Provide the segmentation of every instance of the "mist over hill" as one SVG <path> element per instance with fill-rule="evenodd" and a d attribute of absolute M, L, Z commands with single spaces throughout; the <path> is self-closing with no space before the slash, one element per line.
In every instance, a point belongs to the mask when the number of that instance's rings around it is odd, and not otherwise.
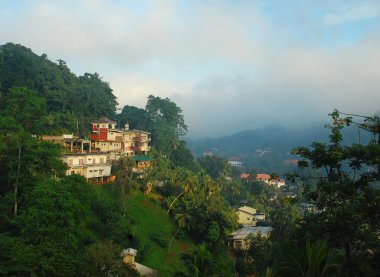
<path fill-rule="evenodd" d="M 248 171 L 253 167 L 260 171 L 275 172 L 283 174 L 296 167 L 294 164 L 286 162 L 288 160 L 298 160 L 297 156 L 291 155 L 291 150 L 300 146 L 309 146 L 313 141 L 328 142 L 329 138 L 329 129 L 322 125 L 311 126 L 306 128 L 288 128 L 281 126 L 269 126 L 264 128 L 253 130 L 246 130 L 229 135 L 215 138 L 209 138 L 195 139 L 187 138 L 186 142 L 189 148 L 197 158 L 205 154 L 213 154 L 228 159 L 232 157 L 240 159 L 243 163 L 242 171 Z M 343 129 L 342 132 L 345 144 L 364 142 L 368 142 L 370 138 L 369 134 L 357 128 L 358 127 L 354 125 Z"/>

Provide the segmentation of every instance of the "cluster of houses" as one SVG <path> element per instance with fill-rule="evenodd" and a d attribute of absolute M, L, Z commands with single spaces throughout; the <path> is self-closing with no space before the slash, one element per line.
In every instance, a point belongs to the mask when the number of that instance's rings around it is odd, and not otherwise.
<path fill-rule="evenodd" d="M 122 130 L 115 127 L 117 123 L 105 117 L 102 117 L 92 122 L 92 131 L 89 138 L 80 138 L 73 135 L 51 136 L 42 136 L 43 140 L 61 144 L 65 152 L 60 158 L 68 165 L 66 175 L 78 174 L 84 176 L 88 182 L 95 183 L 102 183 L 114 181 L 115 177 L 111 175 L 112 162 L 118 160 L 124 156 L 131 157 L 135 162 L 135 166 L 133 170 L 136 172 L 141 172 L 149 166 L 152 159 L 147 156 L 150 149 L 149 143 L 150 139 L 150 133 L 139 130 L 130 130 L 127 123 Z"/>
<path fill-rule="evenodd" d="M 240 179 L 247 182 L 251 180 L 257 181 L 261 181 L 269 185 L 269 186 L 273 186 L 277 188 L 279 188 L 285 185 L 285 180 L 281 178 L 272 178 L 270 175 L 266 174 L 257 174 L 253 176 L 250 174 L 246 173 L 242 173 L 240 176 Z"/>

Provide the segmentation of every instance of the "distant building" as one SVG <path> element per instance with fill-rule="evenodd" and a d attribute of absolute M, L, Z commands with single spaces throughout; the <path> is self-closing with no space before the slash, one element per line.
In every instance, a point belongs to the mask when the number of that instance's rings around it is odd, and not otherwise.
<path fill-rule="evenodd" d="M 257 221 L 265 221 L 265 215 L 264 213 L 260 213 L 254 208 L 246 206 L 241 206 L 243 207 L 238 208 L 237 212 L 238 218 L 238 223 L 247 226 L 245 225 L 252 226 L 256 226 Z"/>
<path fill-rule="evenodd" d="M 243 173 L 241 174 L 240 175 L 240 179 L 244 181 L 247 181 L 248 182 L 251 176 L 251 174 Z"/>
<path fill-rule="evenodd" d="M 256 155 L 260 157 L 264 156 L 266 153 L 270 153 L 272 151 L 267 150 L 257 149 L 256 151 Z"/>
<path fill-rule="evenodd" d="M 274 187 L 279 188 L 285 185 L 285 180 L 280 178 L 272 179 L 271 180 L 271 176 L 267 174 L 257 174 L 255 179 L 256 181 L 260 181 L 264 182 L 269 185 L 272 186 L 276 186 Z"/>
<path fill-rule="evenodd" d="M 242 206 L 244 207 L 240 207 L 237 212 L 238 218 L 238 223 L 244 225 L 248 225 L 255 226 L 256 224 L 255 213 L 256 215 L 256 210 L 257 209 L 246 206 Z"/>
<path fill-rule="evenodd" d="M 209 157 L 214 156 L 214 153 L 212 151 L 208 150 L 207 150 L 203 152 L 203 156 L 206 156 L 204 157 L 209 156 L 211 156 Z"/>
<path fill-rule="evenodd" d="M 260 227 L 244 226 L 244 227 L 238 230 L 231 233 L 228 238 L 228 244 L 229 248 L 241 250 L 248 250 L 250 246 L 250 244 L 249 239 L 248 241 L 249 236 L 255 236 L 255 237 L 259 236 L 263 238 L 268 239 L 270 236 L 272 232 L 273 228 L 269 227 Z"/>
<path fill-rule="evenodd" d="M 298 165 L 299 160 L 293 159 L 287 159 L 289 160 L 285 160 L 284 163 L 284 164 L 289 165 Z"/>
<path fill-rule="evenodd" d="M 269 182 L 271 178 L 271 176 L 267 174 L 257 174 L 255 179 L 257 180 L 255 181 L 262 181 L 268 184 L 269 184 Z"/>
<path fill-rule="evenodd" d="M 239 157 L 232 157 L 228 160 L 228 164 L 234 167 L 241 167 L 243 166 L 243 162 L 241 162 Z"/>

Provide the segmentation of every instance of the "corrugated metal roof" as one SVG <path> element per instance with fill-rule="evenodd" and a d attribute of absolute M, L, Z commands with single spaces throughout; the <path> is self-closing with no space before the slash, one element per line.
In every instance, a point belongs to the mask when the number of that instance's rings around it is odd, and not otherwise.
<path fill-rule="evenodd" d="M 111 120 L 106 117 L 100 117 L 100 118 L 91 122 L 92 123 L 100 124 L 104 123 L 109 124 L 115 124 L 117 123 Z"/>

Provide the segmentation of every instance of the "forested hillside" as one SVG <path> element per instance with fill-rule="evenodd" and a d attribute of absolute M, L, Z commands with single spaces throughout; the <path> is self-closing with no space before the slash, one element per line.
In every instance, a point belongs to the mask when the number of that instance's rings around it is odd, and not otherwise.
<path fill-rule="evenodd" d="M 90 121 L 100 116 L 115 117 L 116 106 L 117 102 L 108 83 L 103 81 L 97 73 L 86 73 L 79 77 L 72 73 L 64 61 L 60 60 L 55 63 L 49 60 L 45 54 L 39 56 L 35 54 L 29 49 L 23 46 L 9 43 L 0 47 L 0 88 L 2 100 L 6 96 L 9 90 L 13 87 L 24 87 L 36 93 L 36 96 L 41 97 L 47 105 L 44 108 L 44 116 L 39 119 L 44 122 L 45 132 L 54 133 L 59 133 L 65 131 L 78 133 L 86 136 Z M 0 101 L 0 106 L 2 110 L 4 107 L 4 101 Z"/>
<path fill-rule="evenodd" d="M 272 126 L 260 129 L 242 131 L 231 135 L 214 138 L 209 138 L 193 139 L 187 138 L 187 144 L 189 148 L 196 157 L 200 157 L 206 152 L 228 159 L 231 157 L 239 157 L 244 165 L 244 170 L 249 170 L 253 168 L 263 172 L 276 172 L 282 175 L 294 168 L 292 164 L 283 163 L 287 160 L 300 158 L 290 153 L 293 148 L 305 145 L 309 145 L 314 141 L 322 141 L 326 142 L 328 137 L 328 130 L 322 124 L 311 127 L 297 128 L 287 128 L 279 126 Z M 343 144 L 360 143 L 365 143 L 369 141 L 371 137 L 368 133 L 361 130 L 356 126 L 352 126 L 341 131 L 344 138 Z"/>
<path fill-rule="evenodd" d="M 212 242 L 213 247 L 224 249 L 224 241 L 229 231 L 237 226 L 234 213 L 224 201 L 216 182 L 200 171 L 182 138 L 186 134 L 187 128 L 180 108 L 167 98 L 149 96 L 145 109 L 126 106 L 118 116 L 115 112 L 117 103 L 110 86 L 97 75 L 88 73 L 78 77 L 72 73 L 63 61 L 50 62 L 44 54 L 40 57 L 25 47 L 9 43 L 0 47 L 0 223 L 0 276 L 133 276 L 137 274 L 133 269 L 122 264 L 120 254 L 122 249 L 130 247 L 138 250 L 137 261 L 156 269 L 163 276 L 194 273 L 193 260 L 194 242 Z M 153 148 L 150 155 L 156 160 L 143 177 L 132 172 L 130 158 L 123 158 L 113 166 L 116 182 L 99 187 L 92 186 L 80 175 L 65 176 L 66 166 L 60 158 L 62 151 L 59 145 L 40 140 L 41 135 L 71 133 L 87 138 L 91 120 L 104 115 L 122 124 L 129 123 L 131 127 L 151 131 Z M 165 184 L 160 186 L 152 192 L 152 184 Z M 221 251 L 221 259 L 228 259 L 225 251 Z M 213 267 L 214 271 L 224 271 L 222 267 Z"/>
<path fill-rule="evenodd" d="M 218 154 L 195 159 L 184 140 L 187 133 L 187 126 L 181 108 L 169 99 L 151 95 L 147 99 L 145 109 L 126 105 L 119 114 L 115 114 L 117 101 L 109 85 L 97 74 L 74 75 L 63 61 L 50 62 L 46 55 L 38 56 L 23 46 L 10 43 L 0 47 L 0 276 L 138 276 L 135 264 L 122 262 L 121 251 L 131 247 L 138 251 L 135 261 L 158 271 L 158 276 L 345 276 L 379 276 L 380 185 L 380 122 L 378 116 L 368 115 L 361 116 L 344 114 L 336 110 L 330 114 L 332 122 L 324 130 L 290 131 L 278 128 L 243 132 L 226 138 L 190 142 L 191 147 L 199 156 L 206 150 Z M 40 139 L 43 134 L 73 133 L 81 137 L 88 137 L 90 121 L 100 116 L 107 116 L 122 126 L 129 123 L 131 128 L 141 129 L 151 136 L 149 155 L 150 165 L 140 171 L 134 171 L 135 159 L 122 153 L 112 164 L 113 181 L 101 185 L 91 184 L 82 176 L 72 173 L 66 177 L 66 171 L 70 163 L 64 164 L 61 158 L 64 149 L 59 145 Z M 267 160 L 267 167 L 279 170 L 280 166 L 275 164 L 292 155 L 298 159 L 297 167 L 289 168 L 287 185 L 274 185 L 269 182 L 281 180 L 277 174 L 268 175 L 268 180 L 260 179 L 253 171 L 244 178 L 240 178 L 226 160 L 232 154 L 248 160 L 252 154 L 257 158 L 278 156 L 273 161 Z M 252 212 L 240 217 L 241 208 Z"/>

